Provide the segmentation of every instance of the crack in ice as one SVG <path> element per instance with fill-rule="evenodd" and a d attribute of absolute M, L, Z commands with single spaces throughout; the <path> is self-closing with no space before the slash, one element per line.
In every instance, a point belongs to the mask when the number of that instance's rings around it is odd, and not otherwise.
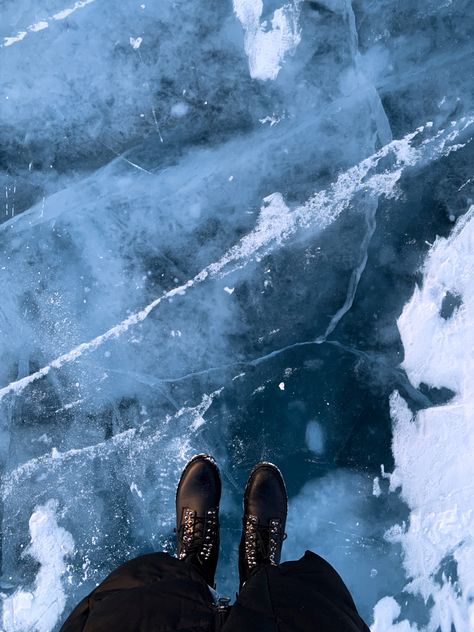
<path fill-rule="evenodd" d="M 345 300 L 343 304 L 332 317 L 323 335 L 318 337 L 315 341 L 319 343 L 325 342 L 327 338 L 335 329 L 341 320 L 352 307 L 360 280 L 365 269 L 368 259 L 368 251 L 372 237 L 376 229 L 376 214 L 377 208 L 376 205 L 373 209 L 369 209 L 366 216 L 367 230 L 362 242 L 360 250 L 362 254 L 360 262 L 354 269 L 351 274 Z"/>
<path fill-rule="evenodd" d="M 137 453 L 145 449 L 150 450 L 154 442 L 163 437 L 171 421 L 175 421 L 185 416 L 189 416 L 190 420 L 189 427 L 189 432 L 197 431 L 205 423 L 204 416 L 216 397 L 222 392 L 223 387 L 208 394 L 204 394 L 200 402 L 195 406 L 185 406 L 181 408 L 173 415 L 166 415 L 164 425 L 158 430 L 150 434 L 142 434 L 146 427 L 146 423 L 137 428 L 132 428 L 117 434 L 110 438 L 96 444 L 80 448 L 74 448 L 61 452 L 54 448 L 50 453 L 31 459 L 17 467 L 5 476 L 1 489 L 1 496 L 4 501 L 13 491 L 19 483 L 26 479 L 30 479 L 42 467 L 47 468 L 50 473 L 62 468 L 66 462 L 75 462 L 78 458 L 84 460 L 91 460 L 99 456 L 103 458 L 110 454 L 115 454 L 128 449 L 130 452 Z"/>
<path fill-rule="evenodd" d="M 299 230 L 315 226 L 321 232 L 335 221 L 348 207 L 354 196 L 359 193 L 392 198 L 396 196 L 396 187 L 406 168 L 423 165 L 459 149 L 472 139 L 453 145 L 453 141 L 474 123 L 474 115 L 452 122 L 449 128 L 442 129 L 415 146 L 413 141 L 418 140 L 422 133 L 431 130 L 433 124 L 429 122 L 421 126 L 401 139 L 392 141 L 370 156 L 339 175 L 336 180 L 328 189 L 317 192 L 307 202 L 291 211 L 286 205 L 280 193 L 275 193 L 265 198 L 254 229 L 226 252 L 219 260 L 208 265 L 188 281 L 162 294 L 141 310 L 132 314 L 113 327 L 89 341 L 82 343 L 30 375 L 12 382 L 0 389 L 0 400 L 10 393 L 20 393 L 29 385 L 46 376 L 53 370 L 75 361 L 84 354 L 92 352 L 105 342 L 118 337 L 132 327 L 144 321 L 152 311 L 164 301 L 179 295 L 183 295 L 191 288 L 209 279 L 222 277 L 244 267 L 252 259 L 257 260 L 268 252 L 272 246 L 280 245 Z M 392 156 L 395 162 L 380 173 L 375 171 L 381 161 Z"/>

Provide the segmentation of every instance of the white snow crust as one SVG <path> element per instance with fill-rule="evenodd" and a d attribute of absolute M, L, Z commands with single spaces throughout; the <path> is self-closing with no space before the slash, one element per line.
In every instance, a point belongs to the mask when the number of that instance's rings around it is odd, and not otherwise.
<path fill-rule="evenodd" d="M 267 21 L 261 21 L 263 10 L 263 0 L 234 0 L 233 4 L 235 13 L 244 28 L 245 34 L 244 48 L 249 61 L 249 70 L 252 78 L 263 80 L 273 80 L 277 77 L 284 59 L 286 55 L 293 52 L 300 42 L 301 38 L 299 24 L 299 2 L 286 4 L 275 10 L 270 21 L 271 27 L 270 29 Z"/>
<path fill-rule="evenodd" d="M 29 521 L 29 528 L 31 541 L 29 546 L 24 552 L 41 564 L 32 589 L 21 588 L 3 601 L 3 622 L 4 632 L 24 632 L 33 630 L 37 632 L 48 632 L 54 628 L 63 612 L 66 602 L 66 598 L 62 579 L 67 569 L 65 559 L 74 552 L 74 542 L 70 533 L 58 525 L 57 516 L 58 505 L 56 501 L 50 500 L 44 505 L 36 507 Z"/>
<path fill-rule="evenodd" d="M 468 213 L 460 219 L 449 238 L 438 238 L 432 246 L 424 266 L 422 287 L 417 287 L 398 320 L 398 325 L 405 351 L 404 368 L 412 384 L 416 387 L 423 383 L 431 387 L 447 387 L 455 393 L 452 399 L 444 405 L 428 408 L 413 414 L 399 392 L 392 393 L 390 404 L 394 426 L 393 451 L 396 466 L 390 480 L 391 491 L 400 488 L 402 497 L 410 509 L 409 522 L 390 529 L 386 537 L 402 545 L 406 573 L 409 581 L 405 591 L 422 597 L 428 608 L 430 617 L 426 631 L 474 631 L 474 458 L 474 206 Z M 406 623 L 390 626 L 400 612 L 393 599 L 385 598 L 378 603 L 374 611 L 373 632 L 402 631 L 414 629 Z M 442 306 L 448 292 L 460 299 L 450 313 L 442 314 Z"/>

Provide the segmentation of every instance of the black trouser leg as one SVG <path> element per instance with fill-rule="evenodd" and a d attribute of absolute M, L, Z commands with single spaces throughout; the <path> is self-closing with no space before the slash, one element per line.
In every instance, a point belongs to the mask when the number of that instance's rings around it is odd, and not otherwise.
<path fill-rule="evenodd" d="M 278 566 L 265 565 L 252 575 L 241 590 L 236 603 L 233 607 L 225 627 L 225 632 L 309 632 L 369 632 L 368 628 L 359 616 L 352 598 L 342 579 L 331 565 L 318 555 L 308 551 L 299 561 L 286 562 Z"/>
<path fill-rule="evenodd" d="M 163 553 L 154 553 L 136 558 L 124 564 L 111 573 L 98 587 L 75 608 L 63 625 L 60 632 L 120 632 L 190 630 L 208 630 L 213 628 L 215 615 L 214 602 L 208 586 L 197 570 L 189 564 Z"/>

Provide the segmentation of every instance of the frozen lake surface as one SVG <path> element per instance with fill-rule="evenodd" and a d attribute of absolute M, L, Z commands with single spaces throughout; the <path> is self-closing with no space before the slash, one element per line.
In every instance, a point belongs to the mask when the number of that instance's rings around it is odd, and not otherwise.
<path fill-rule="evenodd" d="M 0 205 L 0 433 L 2 530 L 1 591 L 3 632 L 56 631 L 67 612 L 119 563 L 150 550 L 174 550 L 174 492 L 181 468 L 195 452 L 210 451 L 222 466 L 224 493 L 218 589 L 235 594 L 242 491 L 251 466 L 262 458 L 277 463 L 286 477 L 291 503 L 283 557 L 290 560 L 310 548 L 327 558 L 343 576 L 372 632 L 466 632 L 474 629 L 474 155 L 473 4 L 465 0 L 288 0 L 231 0 L 224 2 L 66 0 L 4 0 L 1 7 L 0 174 L 3 201 Z"/>

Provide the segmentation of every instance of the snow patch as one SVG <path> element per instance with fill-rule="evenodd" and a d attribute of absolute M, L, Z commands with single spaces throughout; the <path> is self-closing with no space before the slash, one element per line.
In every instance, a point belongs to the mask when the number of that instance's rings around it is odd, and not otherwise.
<path fill-rule="evenodd" d="M 12 45 L 23 40 L 27 35 L 27 31 L 19 31 L 15 36 L 5 37 L 4 40 L 3 47 L 7 47 Z"/>
<path fill-rule="evenodd" d="M 406 620 L 396 623 L 393 622 L 400 616 L 401 608 L 394 598 L 390 597 L 384 597 L 374 606 L 374 622 L 371 628 L 371 632 L 415 632 L 418 630 L 417 625 L 413 626 Z"/>
<path fill-rule="evenodd" d="M 381 494 L 382 493 L 380 485 L 379 477 L 374 477 L 373 482 L 373 494 L 375 497 L 379 497 Z"/>
<path fill-rule="evenodd" d="M 234 12 L 245 30 L 244 44 L 245 52 L 249 61 L 250 76 L 255 79 L 266 80 L 275 80 L 280 70 L 282 62 L 287 54 L 294 52 L 301 40 L 301 35 L 299 25 L 299 0 L 286 4 L 275 10 L 270 20 L 271 28 L 265 19 L 262 23 L 263 4 L 262 0 L 233 0 Z"/>
<path fill-rule="evenodd" d="M 388 538 L 402 545 L 406 573 L 410 581 L 405 590 L 421 597 L 431 605 L 429 630 L 472 630 L 472 601 L 474 591 L 474 471 L 474 336 L 474 206 L 460 219 L 449 238 L 437 238 L 425 262 L 422 288 L 418 286 L 397 321 L 405 351 L 403 366 L 413 386 L 423 383 L 433 387 L 448 387 L 456 394 L 446 405 L 424 409 L 413 415 L 399 392 L 394 392 L 390 398 L 391 413 L 394 425 L 393 448 L 395 468 L 390 480 L 390 490 L 401 488 L 401 496 L 410 508 L 409 524 L 391 528 Z M 447 291 L 462 298 L 462 305 L 446 318 L 441 313 Z M 373 630 L 391 629 L 379 627 Z M 394 627 L 398 630 L 412 629 Z"/>
<path fill-rule="evenodd" d="M 138 50 L 139 49 L 141 45 L 143 40 L 142 37 L 136 37 L 138 38 L 130 37 L 129 40 L 130 44 L 134 50 Z"/>
<path fill-rule="evenodd" d="M 49 27 L 49 25 L 47 21 L 41 21 L 28 27 L 28 30 L 32 32 L 37 32 L 45 29 Z"/>
<path fill-rule="evenodd" d="M 96 1 L 94 0 L 80 0 L 75 2 L 73 6 L 65 9 L 53 15 L 51 19 L 58 20 L 62 20 L 68 17 L 79 9 L 80 9 Z"/>
<path fill-rule="evenodd" d="M 140 490 L 135 482 L 132 482 L 130 486 L 130 491 L 136 493 L 139 498 L 142 499 L 143 499 L 143 494 Z"/>
<path fill-rule="evenodd" d="M 29 521 L 29 527 L 31 542 L 24 554 L 31 556 L 41 565 L 32 590 L 19 589 L 11 596 L 6 598 L 3 603 L 3 624 L 5 632 L 21 632 L 25 631 L 48 632 L 54 628 L 64 610 L 66 598 L 62 583 L 62 577 L 66 571 L 65 558 L 74 552 L 74 542 L 70 533 L 58 525 L 57 518 L 58 502 L 50 499 L 45 505 L 36 507 Z"/>
<path fill-rule="evenodd" d="M 272 127 L 277 124 L 282 120 L 278 117 L 274 115 L 271 116 L 267 116 L 263 118 L 260 118 L 259 121 L 262 125 L 263 124 L 269 123 L 270 127 Z"/>

